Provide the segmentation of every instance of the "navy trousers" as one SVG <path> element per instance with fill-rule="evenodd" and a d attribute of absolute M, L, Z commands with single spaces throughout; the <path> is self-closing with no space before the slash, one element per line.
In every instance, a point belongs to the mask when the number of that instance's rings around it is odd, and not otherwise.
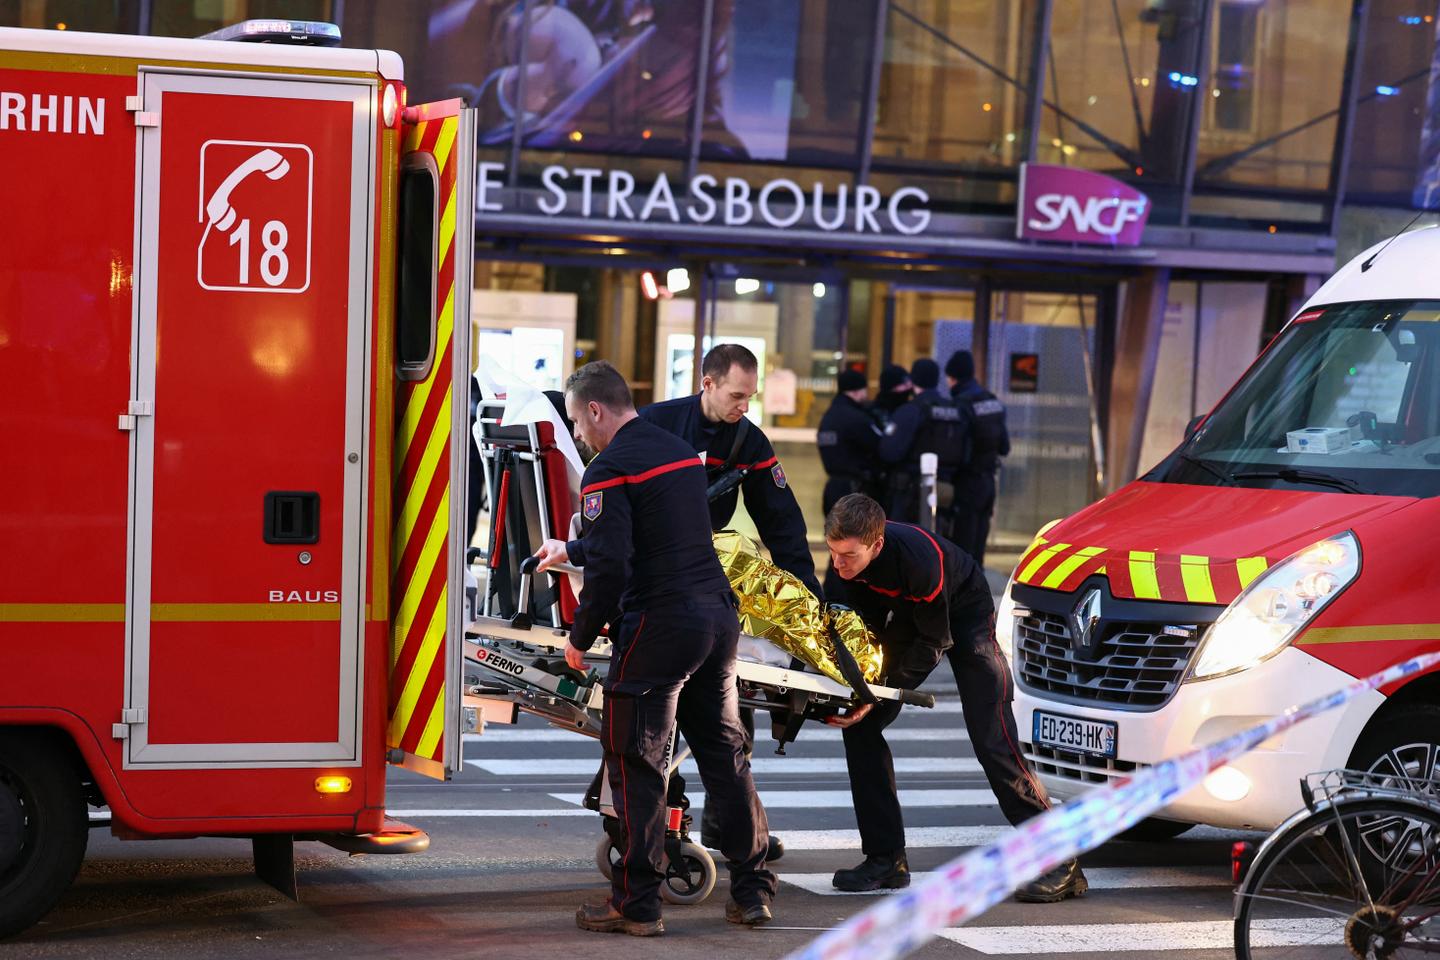
<path fill-rule="evenodd" d="M 751 776 L 744 730 L 739 720 L 735 665 L 739 628 L 732 596 L 701 597 L 674 607 L 626 614 L 617 628 L 608 678 L 602 740 L 611 791 L 624 839 L 612 882 L 612 903 L 625 917 L 646 922 L 659 917 L 665 832 L 666 784 L 665 760 L 672 728 L 677 724 L 696 761 L 706 793 L 705 805 L 719 813 L 720 849 L 730 868 L 732 897 L 743 906 L 770 902 L 776 891 L 776 878 L 765 866 L 769 828 Z"/>
<path fill-rule="evenodd" d="M 961 698 L 964 719 L 971 743 L 1004 815 L 1013 825 L 1049 809 L 1048 797 L 1021 754 L 1012 708 L 1014 681 L 993 636 L 993 615 L 983 616 L 952 608 L 951 621 L 955 642 L 947 654 Z M 899 714 L 900 705 L 890 700 L 877 703 L 864 719 L 843 731 L 848 773 L 864 855 L 889 855 L 905 850 L 904 828 L 891 751 L 882 733 Z"/>

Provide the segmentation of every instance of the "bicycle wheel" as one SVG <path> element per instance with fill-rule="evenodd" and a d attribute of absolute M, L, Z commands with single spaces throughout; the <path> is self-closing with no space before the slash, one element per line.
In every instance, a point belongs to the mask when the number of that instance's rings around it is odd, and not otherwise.
<path fill-rule="evenodd" d="M 1324 808 L 1283 828 L 1258 856 L 1237 893 L 1234 931 L 1237 960 L 1288 960 L 1302 958 L 1359 958 L 1363 960 L 1392 960 L 1440 954 L 1440 812 L 1422 803 L 1400 799 L 1356 799 Z"/>

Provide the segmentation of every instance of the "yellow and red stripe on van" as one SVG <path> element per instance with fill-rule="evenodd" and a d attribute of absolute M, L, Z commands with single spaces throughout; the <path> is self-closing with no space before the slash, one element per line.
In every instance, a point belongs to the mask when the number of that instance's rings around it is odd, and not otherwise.
<path fill-rule="evenodd" d="M 1227 605 L 1272 564 L 1266 557 L 1225 558 L 1119 549 L 1101 546 L 1049 541 L 1038 536 L 1021 558 L 1015 572 L 1015 583 L 1066 592 L 1076 590 L 1087 577 L 1105 575 L 1115 596 L 1144 600 Z"/>
<path fill-rule="evenodd" d="M 458 116 L 438 116 L 420 121 L 406 129 L 402 153 L 430 153 L 438 172 L 437 317 L 434 361 L 425 379 L 401 382 L 396 396 L 395 483 L 389 706 L 387 745 L 405 753 L 404 766 L 430 776 L 444 778 L 445 639 L 448 607 L 447 575 L 450 544 L 450 501 L 452 398 L 451 383 L 455 270 L 451 247 L 456 233 L 456 138 L 460 124 Z"/>

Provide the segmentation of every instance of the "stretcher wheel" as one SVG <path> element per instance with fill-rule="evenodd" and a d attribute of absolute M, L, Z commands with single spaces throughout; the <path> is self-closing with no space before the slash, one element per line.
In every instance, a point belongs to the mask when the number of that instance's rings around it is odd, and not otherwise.
<path fill-rule="evenodd" d="M 621 854 L 608 834 L 601 837 L 596 849 L 595 859 L 598 870 L 607 880 L 612 880 L 614 869 L 618 862 Z"/>
<path fill-rule="evenodd" d="M 704 901 L 714 889 L 717 878 L 717 870 L 714 860 L 707 850 L 692 841 L 684 841 L 681 846 L 681 859 L 679 863 L 671 862 L 666 865 L 666 875 L 660 887 L 660 895 L 665 902 L 678 905 L 693 905 Z"/>

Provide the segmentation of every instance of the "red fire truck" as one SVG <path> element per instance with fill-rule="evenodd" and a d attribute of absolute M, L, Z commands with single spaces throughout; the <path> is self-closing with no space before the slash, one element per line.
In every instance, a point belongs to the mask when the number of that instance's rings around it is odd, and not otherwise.
<path fill-rule="evenodd" d="M 443 778 L 459 764 L 461 580 L 465 456 L 455 456 L 467 413 L 474 123 L 458 102 L 406 107 L 400 59 L 387 51 L 0 29 L 0 173 L 6 186 L 0 249 L 0 431 L 5 451 L 0 482 L 0 936 L 28 926 L 55 903 L 74 878 L 85 852 L 91 807 L 109 807 L 111 829 L 122 838 L 252 836 L 261 877 L 293 888 L 292 840 L 315 839 L 352 851 L 421 850 L 429 838 L 385 817 L 387 763 Z M 271 21 L 236 30 L 335 41 L 324 26 Z"/>

